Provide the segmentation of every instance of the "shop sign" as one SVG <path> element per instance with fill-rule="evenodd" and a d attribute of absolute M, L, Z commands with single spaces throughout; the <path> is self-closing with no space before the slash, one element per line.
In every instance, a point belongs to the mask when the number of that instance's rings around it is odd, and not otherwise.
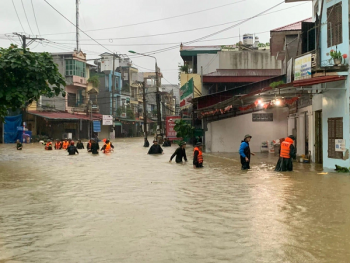
<path fill-rule="evenodd" d="M 103 115 L 103 119 L 101 120 L 103 120 L 102 125 L 113 125 L 113 116 L 109 115 Z"/>
<path fill-rule="evenodd" d="M 179 116 L 167 116 L 166 119 L 166 137 L 172 140 L 181 140 L 181 138 L 177 138 L 176 135 L 176 131 L 174 129 L 175 125 L 175 121 L 182 118 Z"/>
<path fill-rule="evenodd" d="M 300 80 L 307 79 L 311 78 L 311 64 L 312 58 L 311 54 L 310 54 L 303 56 L 296 59 L 295 58 L 294 75 L 294 79 L 295 81 Z"/>
<path fill-rule="evenodd" d="M 191 103 L 193 98 L 194 88 L 194 81 L 192 77 L 186 84 L 181 87 L 180 92 L 180 106 L 181 108 L 188 107 Z"/>

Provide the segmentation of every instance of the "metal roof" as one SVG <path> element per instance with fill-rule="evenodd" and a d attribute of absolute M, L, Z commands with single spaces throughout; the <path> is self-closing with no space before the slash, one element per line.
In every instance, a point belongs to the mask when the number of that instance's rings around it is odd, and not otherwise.
<path fill-rule="evenodd" d="M 91 120 L 90 117 L 90 115 L 82 114 L 74 114 L 63 112 L 54 112 L 34 111 L 28 111 L 28 113 L 34 115 L 48 119 L 55 120 L 81 120 L 79 119 L 86 120 Z M 94 119 L 92 120 L 98 120 L 102 119 L 102 114 L 93 114 L 92 118 Z"/>
<path fill-rule="evenodd" d="M 302 20 L 288 25 L 271 30 L 271 32 L 282 31 L 286 31 L 301 30 L 302 28 L 302 22 L 313 22 L 312 18 L 309 18 Z"/>
<path fill-rule="evenodd" d="M 217 71 L 204 75 L 205 76 L 217 77 L 226 76 L 276 76 L 281 75 L 281 69 L 217 69 Z"/>

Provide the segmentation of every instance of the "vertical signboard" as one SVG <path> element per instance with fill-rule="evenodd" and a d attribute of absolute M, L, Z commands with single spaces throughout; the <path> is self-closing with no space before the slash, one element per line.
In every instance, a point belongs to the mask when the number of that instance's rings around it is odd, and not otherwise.
<path fill-rule="evenodd" d="M 287 79 L 286 83 L 291 83 L 292 81 L 292 76 L 293 58 L 291 58 L 287 63 Z"/>
<path fill-rule="evenodd" d="M 295 59 L 294 74 L 294 79 L 295 81 L 300 80 L 311 78 L 311 63 L 312 57 L 311 59 L 311 54 L 309 54 Z"/>
<path fill-rule="evenodd" d="M 186 84 L 181 87 L 180 92 L 180 107 L 183 108 L 187 107 L 190 105 L 193 98 L 194 88 L 194 81 L 192 77 Z"/>
<path fill-rule="evenodd" d="M 167 116 L 166 119 L 166 137 L 170 139 L 171 140 L 179 140 L 182 138 L 177 138 L 176 135 L 176 131 L 174 129 L 176 119 L 177 120 L 182 118 L 179 116 Z"/>

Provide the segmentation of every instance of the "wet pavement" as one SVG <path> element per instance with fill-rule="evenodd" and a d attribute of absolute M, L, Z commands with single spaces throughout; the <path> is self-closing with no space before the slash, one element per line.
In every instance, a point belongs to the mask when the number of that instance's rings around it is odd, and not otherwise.
<path fill-rule="evenodd" d="M 93 156 L 82 149 L 80 156 L 68 156 L 64 151 L 44 151 L 40 144 L 24 145 L 24 151 L 16 151 L 14 145 L 0 145 L 0 262 L 180 262 L 350 262 L 350 176 L 342 174 L 320 174 L 321 167 L 308 164 L 295 164 L 295 173 L 277 173 L 273 171 L 276 158 L 267 154 L 260 154 L 252 160 L 252 171 L 241 171 L 237 154 L 204 154 L 205 169 L 193 170 L 191 160 L 192 148 L 187 148 L 189 163 L 182 165 L 167 162 L 176 147 L 164 148 L 165 154 L 160 156 L 148 156 L 142 139 L 116 140 L 114 154 Z"/>

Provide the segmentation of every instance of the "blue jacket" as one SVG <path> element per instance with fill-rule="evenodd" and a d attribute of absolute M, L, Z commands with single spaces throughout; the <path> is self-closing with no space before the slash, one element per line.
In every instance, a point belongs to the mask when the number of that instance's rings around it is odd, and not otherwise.
<path fill-rule="evenodd" d="M 243 156 L 241 157 L 245 158 L 247 157 L 245 153 L 246 148 L 250 147 L 249 146 L 249 144 L 247 142 L 243 141 L 240 146 L 239 152 L 240 156 Z"/>

